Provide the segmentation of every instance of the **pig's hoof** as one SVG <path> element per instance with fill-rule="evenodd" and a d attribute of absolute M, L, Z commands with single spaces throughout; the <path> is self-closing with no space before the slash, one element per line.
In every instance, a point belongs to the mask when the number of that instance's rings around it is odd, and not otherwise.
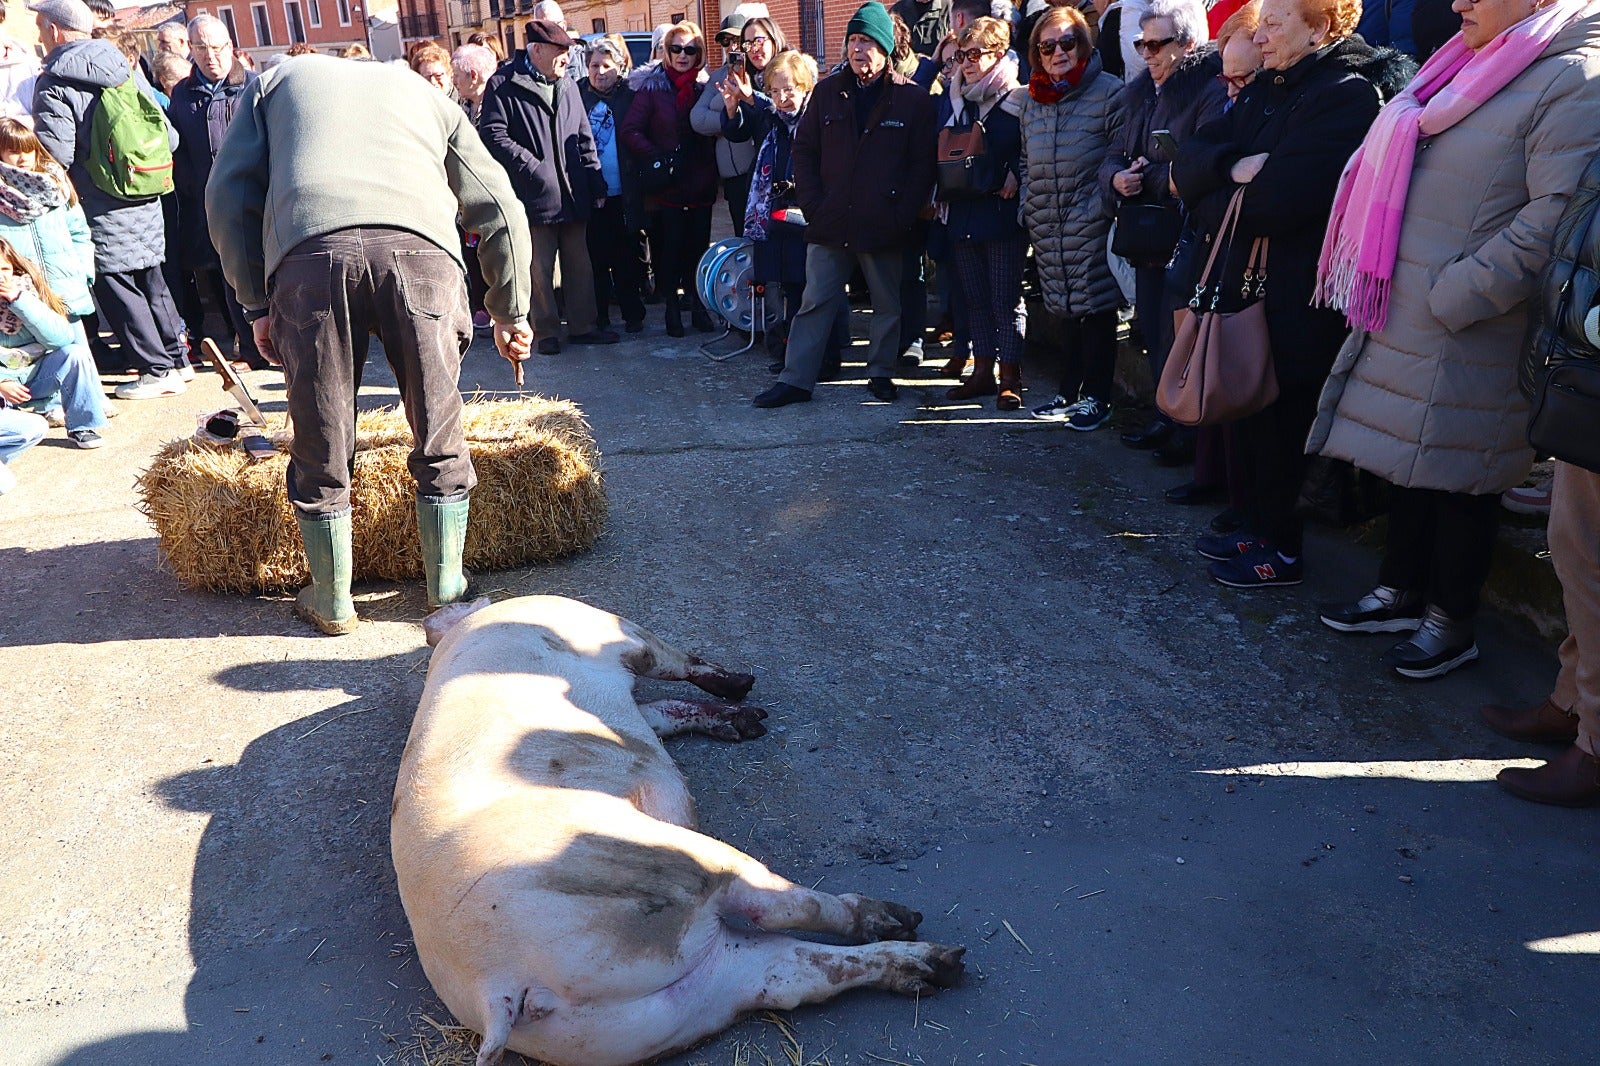
<path fill-rule="evenodd" d="M 891 940 L 912 940 L 922 917 L 920 913 L 897 903 L 877 900 L 852 894 L 840 897 L 852 903 L 856 913 L 856 932 L 863 943 Z"/>
<path fill-rule="evenodd" d="M 713 694 L 734 701 L 744 700 L 755 683 L 754 675 L 746 673 L 735 673 L 727 672 L 716 678 L 715 687 L 703 686 Z"/>
<path fill-rule="evenodd" d="M 939 989 L 955 987 L 964 973 L 963 956 L 966 948 L 930 943 L 913 945 L 917 952 L 899 961 L 890 977 L 890 989 L 907 995 L 931 993 Z"/>
<path fill-rule="evenodd" d="M 732 742 L 755 739 L 765 735 L 768 729 L 762 724 L 769 714 L 762 708 L 750 706 L 729 706 L 719 708 L 717 719 L 709 726 L 709 732 L 717 739 Z"/>

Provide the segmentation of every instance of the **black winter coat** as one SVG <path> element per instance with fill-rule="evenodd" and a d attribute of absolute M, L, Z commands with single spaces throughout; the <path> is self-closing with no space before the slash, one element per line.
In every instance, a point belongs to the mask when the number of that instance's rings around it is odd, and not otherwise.
<path fill-rule="evenodd" d="M 596 154 L 586 109 L 575 79 L 563 77 L 553 83 L 555 112 L 534 89 L 534 71 L 526 52 L 521 52 L 489 79 L 482 101 L 478 124 L 479 132 L 491 155 L 505 167 L 532 226 L 587 221 L 595 200 L 606 195 L 605 184 Z"/>
<path fill-rule="evenodd" d="M 1237 187 L 1230 177 L 1232 165 L 1247 156 L 1267 152 L 1270 158 L 1246 188 L 1235 244 L 1225 251 L 1221 309 L 1240 307 L 1244 270 L 1253 238 L 1269 237 L 1266 313 L 1276 373 L 1284 389 L 1319 387 L 1348 331 L 1341 312 L 1311 306 L 1318 259 L 1340 174 L 1376 116 L 1380 105 L 1379 85 L 1403 84 L 1415 64 L 1397 52 L 1374 49 L 1352 36 L 1307 56 L 1286 71 L 1261 71 L 1222 118 L 1198 130 L 1181 149 L 1172 169 L 1177 186 L 1208 246 Z"/>
<path fill-rule="evenodd" d="M 1185 56 L 1163 85 L 1157 88 L 1147 69 L 1125 85 L 1117 100 L 1123 116 L 1122 134 L 1099 168 L 1099 181 L 1109 209 L 1113 216 L 1122 199 L 1110 185 L 1115 175 L 1141 156 L 1148 160 L 1140 194 L 1132 200 L 1179 207 L 1169 190 L 1169 173 L 1172 159 L 1152 136 L 1157 129 L 1170 131 L 1181 149 L 1196 130 L 1221 117 L 1227 105 L 1226 91 L 1215 79 L 1221 71 L 1221 61 L 1214 45 L 1205 44 Z"/>
<path fill-rule="evenodd" d="M 794 145 L 794 173 L 801 204 L 808 221 L 807 241 L 860 252 L 874 252 L 900 248 L 914 236 L 920 210 L 932 200 L 938 134 L 933 97 L 916 84 L 887 71 L 881 76 L 889 80 L 861 132 L 857 132 L 853 94 L 857 89 L 857 76 L 847 68 L 820 81 L 797 130 Z"/>
<path fill-rule="evenodd" d="M 1002 198 L 997 192 L 988 196 L 950 201 L 946 209 L 946 226 L 949 239 L 955 243 L 982 243 L 1023 237 L 1018 197 Z M 994 157 L 1021 183 L 1022 134 L 1017 110 L 1022 106 L 1007 95 L 999 96 L 981 115 L 985 136 L 985 153 Z M 941 95 L 938 99 L 938 119 L 941 129 L 947 124 L 953 113 L 949 96 Z M 978 105 L 965 100 L 963 120 L 967 124 L 978 118 Z"/>
<path fill-rule="evenodd" d="M 680 109 L 675 91 L 664 69 L 658 66 L 634 84 L 637 93 L 627 118 L 619 127 L 619 137 L 640 163 L 658 156 L 677 153 L 677 163 L 671 185 L 656 196 L 647 198 L 650 203 L 680 208 L 709 206 L 715 203 L 720 186 L 720 176 L 715 156 L 715 139 L 693 131 L 690 117 L 695 102 L 704 90 L 706 79 L 702 70 L 689 104 Z"/>
<path fill-rule="evenodd" d="M 1527 340 L 1519 370 L 1519 388 L 1532 399 L 1546 366 L 1573 360 L 1600 361 L 1600 351 L 1587 338 L 1583 324 L 1589 311 L 1600 302 L 1600 154 L 1589 162 L 1555 229 L 1551 256 L 1541 278 L 1538 297 L 1531 310 Z"/>
<path fill-rule="evenodd" d="M 174 153 L 173 176 L 178 225 L 175 249 L 184 271 L 197 271 L 220 267 L 220 261 L 211 241 L 205 215 L 205 189 L 215 157 L 245 89 L 258 75 L 235 60 L 232 70 L 215 86 L 203 86 L 197 73 L 192 73 L 174 86 L 167 111 L 168 119 L 180 138 Z"/>

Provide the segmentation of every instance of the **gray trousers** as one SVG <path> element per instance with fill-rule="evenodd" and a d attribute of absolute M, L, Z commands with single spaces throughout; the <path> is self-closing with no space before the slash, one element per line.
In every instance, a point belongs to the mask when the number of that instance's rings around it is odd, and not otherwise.
<path fill-rule="evenodd" d="M 807 249 L 805 288 L 800 307 L 790 326 L 785 367 L 779 381 L 810 392 L 814 388 L 837 314 L 846 301 L 845 289 L 855 266 L 859 262 L 871 292 L 872 314 L 867 369 L 867 377 L 893 377 L 899 352 L 900 291 L 903 269 L 903 252 L 899 249 L 865 253 L 814 244 Z"/>
<path fill-rule="evenodd" d="M 593 274 L 588 248 L 585 222 L 570 222 L 553 225 L 530 225 L 534 263 L 533 267 L 530 323 L 537 338 L 559 337 L 561 315 L 556 302 L 554 276 L 558 253 L 560 258 L 563 295 L 569 334 L 584 334 L 596 329 L 597 313 Z"/>
<path fill-rule="evenodd" d="M 386 227 L 358 227 L 306 240 L 281 261 L 269 281 L 270 338 L 285 373 L 288 411 L 294 424 L 287 478 L 288 496 L 298 512 L 310 516 L 331 515 L 348 509 L 355 450 L 356 400 L 368 351 L 370 332 L 376 332 L 395 375 L 415 444 L 407 462 L 420 495 L 461 498 L 477 483 L 462 429 L 462 403 L 458 387 L 461 359 L 473 336 L 463 270 L 452 255 L 416 234 Z"/>

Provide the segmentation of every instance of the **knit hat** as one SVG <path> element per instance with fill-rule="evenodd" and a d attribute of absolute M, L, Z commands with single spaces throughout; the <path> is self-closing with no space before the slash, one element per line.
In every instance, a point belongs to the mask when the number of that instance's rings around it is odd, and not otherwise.
<path fill-rule="evenodd" d="M 87 5 L 80 0 L 35 0 L 27 5 L 28 10 L 42 15 L 48 20 L 63 29 L 87 34 L 94 30 L 96 23 L 95 15 Z"/>
<path fill-rule="evenodd" d="M 894 27 L 888 11 L 884 5 L 876 0 L 870 0 L 859 8 L 847 24 L 846 35 L 861 34 L 869 37 L 879 44 L 886 56 L 893 54 L 895 39 Z M 56 0 L 45 0 L 45 2 L 56 2 Z"/>

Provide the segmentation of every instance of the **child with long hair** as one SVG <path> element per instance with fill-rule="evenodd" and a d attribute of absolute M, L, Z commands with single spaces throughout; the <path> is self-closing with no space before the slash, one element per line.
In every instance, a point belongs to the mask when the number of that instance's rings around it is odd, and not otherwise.
<path fill-rule="evenodd" d="M 106 423 L 100 382 L 81 329 L 68 318 L 68 306 L 52 291 L 41 269 L 7 241 L 0 238 L 0 400 L 13 407 L 59 394 L 68 438 L 80 448 L 98 448 L 103 442 L 98 432 Z"/>
<path fill-rule="evenodd" d="M 64 168 L 57 163 L 28 126 L 12 118 L 0 118 L 0 238 L 8 239 L 19 254 L 41 267 L 49 288 L 63 303 L 67 320 L 75 329 L 79 343 L 89 343 L 81 319 L 95 311 L 91 290 L 94 278 L 94 250 L 84 214 Z M 58 426 L 62 422 L 60 398 L 36 389 L 30 407 L 46 412 Z M 91 358 L 92 383 L 98 395 L 101 386 Z"/>

